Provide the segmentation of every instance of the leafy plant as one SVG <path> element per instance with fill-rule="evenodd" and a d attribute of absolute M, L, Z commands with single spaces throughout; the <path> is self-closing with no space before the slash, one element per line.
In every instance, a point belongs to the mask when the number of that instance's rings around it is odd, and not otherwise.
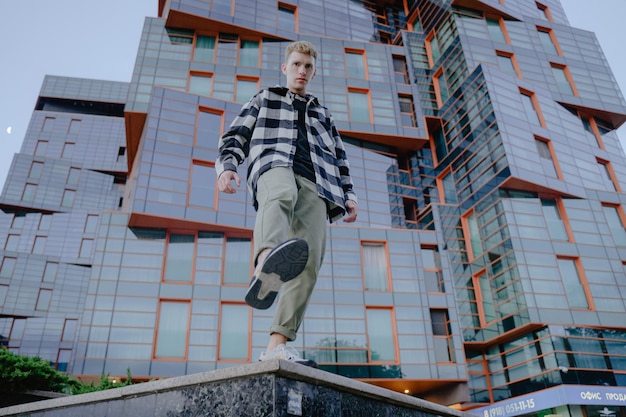
<path fill-rule="evenodd" d="M 15 354 L 5 348 L 0 348 L 0 386 L 4 392 L 24 392 L 34 390 L 50 391 L 68 394 L 79 394 L 105 390 L 133 384 L 130 369 L 127 369 L 127 377 L 125 381 L 115 381 L 108 375 L 101 375 L 98 385 L 93 383 L 85 384 L 53 368 L 49 362 L 37 357 L 30 357 Z"/>

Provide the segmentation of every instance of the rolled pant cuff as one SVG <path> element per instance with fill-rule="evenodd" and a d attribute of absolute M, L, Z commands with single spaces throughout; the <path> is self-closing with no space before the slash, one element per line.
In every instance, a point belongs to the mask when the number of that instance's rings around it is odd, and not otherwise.
<path fill-rule="evenodd" d="M 286 337 L 290 342 L 295 340 L 296 338 L 296 332 L 293 331 L 283 326 L 271 326 L 270 330 L 270 334 L 275 333 L 281 334 L 282 335 Z"/>

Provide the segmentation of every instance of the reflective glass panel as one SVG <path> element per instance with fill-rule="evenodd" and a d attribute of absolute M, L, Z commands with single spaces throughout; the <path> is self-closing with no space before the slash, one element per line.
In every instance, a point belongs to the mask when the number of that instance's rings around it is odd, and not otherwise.
<path fill-rule="evenodd" d="M 187 329 L 189 321 L 189 302 L 176 302 L 160 301 L 160 312 L 157 333 L 157 337 L 155 355 L 158 358 L 184 358 L 186 353 L 185 349 L 187 338 Z"/>
<path fill-rule="evenodd" d="M 389 309 L 380 309 L 368 308 L 366 311 L 368 337 L 371 361 L 396 361 L 394 327 L 393 329 L 392 311 Z"/>
<path fill-rule="evenodd" d="M 249 319 L 249 309 L 247 305 L 227 304 L 223 304 L 220 325 L 220 336 L 219 359 L 237 359 L 248 360 L 249 338 L 249 330 L 250 326 Z"/>

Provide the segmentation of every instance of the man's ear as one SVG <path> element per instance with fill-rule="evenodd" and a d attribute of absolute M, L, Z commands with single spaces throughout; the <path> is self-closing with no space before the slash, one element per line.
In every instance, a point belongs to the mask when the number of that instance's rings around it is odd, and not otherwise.
<path fill-rule="evenodd" d="M 287 67 L 285 63 L 281 64 L 281 70 L 284 75 L 288 74 L 287 73 L 286 70 L 287 72 Z"/>

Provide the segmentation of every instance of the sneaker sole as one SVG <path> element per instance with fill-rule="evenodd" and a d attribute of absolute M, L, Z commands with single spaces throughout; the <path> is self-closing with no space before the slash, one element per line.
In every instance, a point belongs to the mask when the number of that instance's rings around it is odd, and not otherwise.
<path fill-rule="evenodd" d="M 267 257 L 264 263 L 259 276 L 254 276 L 246 294 L 245 299 L 246 303 L 254 308 L 263 310 L 271 307 L 278 293 L 280 286 L 298 276 L 304 269 L 308 260 L 308 244 L 303 239 L 292 239 L 283 243 L 272 250 Z"/>

